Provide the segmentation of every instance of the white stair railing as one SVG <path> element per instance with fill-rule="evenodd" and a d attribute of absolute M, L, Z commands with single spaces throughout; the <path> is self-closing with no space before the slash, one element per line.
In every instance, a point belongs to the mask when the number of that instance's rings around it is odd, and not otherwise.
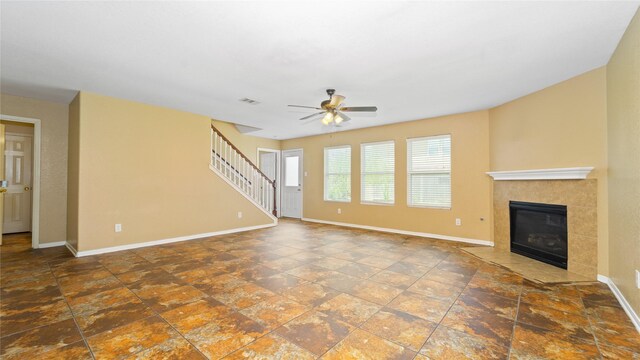
<path fill-rule="evenodd" d="M 275 181 L 270 179 L 240 151 L 219 131 L 212 124 L 211 129 L 211 166 L 217 173 L 225 178 L 235 187 L 251 199 L 259 206 L 267 212 L 277 216 L 276 205 L 276 188 Z"/>

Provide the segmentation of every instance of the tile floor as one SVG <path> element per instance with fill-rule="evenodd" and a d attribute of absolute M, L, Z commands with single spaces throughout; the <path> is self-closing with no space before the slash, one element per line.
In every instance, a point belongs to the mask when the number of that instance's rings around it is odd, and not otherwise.
<path fill-rule="evenodd" d="M 459 249 L 462 244 L 285 220 L 277 227 L 268 229 L 75 259 L 63 247 L 30 251 L 28 235 L 6 236 L 0 251 L 1 261 L 0 358 L 5 359 L 113 359 L 124 358 L 147 359 L 248 359 L 508 359 L 640 359 L 640 336 L 608 288 L 598 283 L 547 285 L 535 284 L 503 268 L 483 262 Z"/>

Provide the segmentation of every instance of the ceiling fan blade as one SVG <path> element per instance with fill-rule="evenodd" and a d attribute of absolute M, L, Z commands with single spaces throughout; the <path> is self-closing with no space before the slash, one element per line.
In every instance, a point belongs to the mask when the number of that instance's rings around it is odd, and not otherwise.
<path fill-rule="evenodd" d="M 343 120 L 343 122 L 346 122 L 351 121 L 351 118 L 345 114 L 339 111 L 338 110 L 338 114 Z"/>
<path fill-rule="evenodd" d="M 362 106 L 358 107 L 343 107 L 339 109 L 339 111 L 343 111 L 362 112 L 373 112 L 377 111 L 377 107 L 373 106 Z"/>
<path fill-rule="evenodd" d="M 316 107 L 308 106 L 292 105 L 286 105 L 289 107 L 307 108 L 321 110 L 323 109 L 321 108 Z"/>
<path fill-rule="evenodd" d="M 329 105 L 333 108 L 336 108 L 344 101 L 345 97 L 341 95 L 332 95 L 331 98 Z"/>
<path fill-rule="evenodd" d="M 325 114 L 325 111 L 320 111 L 322 112 L 315 113 L 301 118 L 298 120 L 304 120 L 309 119 L 313 117 L 315 117 L 322 114 Z"/>

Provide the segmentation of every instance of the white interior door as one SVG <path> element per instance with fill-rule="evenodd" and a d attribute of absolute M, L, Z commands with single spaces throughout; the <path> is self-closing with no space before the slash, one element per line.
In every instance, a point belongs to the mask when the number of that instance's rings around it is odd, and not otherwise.
<path fill-rule="evenodd" d="M 282 210 L 281 215 L 287 217 L 298 218 L 302 218 L 302 194 L 303 178 L 302 174 L 303 170 L 303 154 L 301 149 L 296 150 L 286 150 L 282 152 L 283 173 L 282 180 L 282 200 L 281 204 Z"/>
<path fill-rule="evenodd" d="M 271 180 L 275 180 L 276 176 L 276 152 L 261 152 L 260 154 L 259 167 L 262 172 Z"/>
<path fill-rule="evenodd" d="M 5 179 L 8 181 L 7 190 L 4 197 L 3 234 L 31 231 L 31 187 L 32 137 L 20 135 L 11 135 L 7 134 L 5 137 Z"/>

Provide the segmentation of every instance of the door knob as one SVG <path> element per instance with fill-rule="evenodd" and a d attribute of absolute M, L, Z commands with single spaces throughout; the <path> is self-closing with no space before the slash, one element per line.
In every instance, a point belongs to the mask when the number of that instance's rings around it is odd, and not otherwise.
<path fill-rule="evenodd" d="M 0 188 L 0 193 L 4 193 L 8 190 L 6 188 Z"/>
<path fill-rule="evenodd" d="M 26 186 L 24 188 L 25 191 L 29 191 L 30 189 L 30 187 Z"/>

